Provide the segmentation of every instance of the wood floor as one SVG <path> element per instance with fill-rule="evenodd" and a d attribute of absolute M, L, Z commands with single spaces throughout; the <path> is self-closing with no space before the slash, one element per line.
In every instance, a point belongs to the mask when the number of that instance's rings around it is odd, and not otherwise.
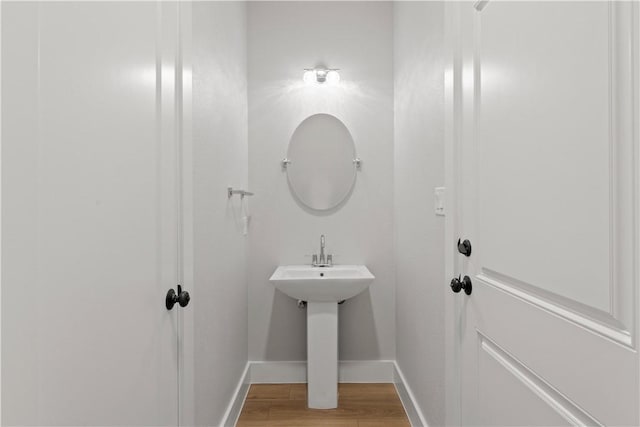
<path fill-rule="evenodd" d="M 329 410 L 308 409 L 306 399 L 306 384 L 256 384 L 251 386 L 236 427 L 292 426 L 299 427 L 321 426 L 328 427 L 410 427 L 410 424 L 393 384 L 364 384 L 342 383 L 338 387 L 339 397 L 338 408 Z"/>

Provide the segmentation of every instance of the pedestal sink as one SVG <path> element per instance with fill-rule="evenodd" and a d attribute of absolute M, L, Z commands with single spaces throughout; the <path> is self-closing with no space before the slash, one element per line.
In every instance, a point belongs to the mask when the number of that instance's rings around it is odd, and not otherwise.
<path fill-rule="evenodd" d="M 353 297 L 364 291 L 375 278 L 365 265 L 335 265 L 331 267 L 316 267 L 301 265 L 279 266 L 269 280 L 277 289 L 295 299 L 307 301 L 307 354 L 308 408 L 327 409 L 337 408 L 338 364 L 338 302 Z"/>

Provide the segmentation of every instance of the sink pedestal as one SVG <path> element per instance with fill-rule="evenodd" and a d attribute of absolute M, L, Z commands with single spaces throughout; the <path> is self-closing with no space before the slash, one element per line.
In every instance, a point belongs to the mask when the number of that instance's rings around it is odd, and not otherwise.
<path fill-rule="evenodd" d="M 338 398 L 337 390 L 338 386 L 338 306 L 337 302 L 313 302 L 309 301 L 307 305 L 307 355 L 308 407 L 318 409 L 330 409 L 337 408 Z"/>

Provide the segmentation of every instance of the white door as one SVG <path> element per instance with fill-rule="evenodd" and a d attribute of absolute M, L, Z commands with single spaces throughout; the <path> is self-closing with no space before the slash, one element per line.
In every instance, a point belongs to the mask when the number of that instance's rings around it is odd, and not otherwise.
<path fill-rule="evenodd" d="M 456 251 L 456 270 L 472 282 L 472 294 L 452 293 L 459 307 L 461 350 L 461 421 L 463 425 L 639 425 L 638 286 L 639 145 L 638 140 L 639 49 L 638 2 L 497 2 L 458 3 L 459 47 L 456 77 L 458 84 L 458 138 L 456 172 L 457 237 L 471 241 L 471 253 L 468 257 Z"/>
<path fill-rule="evenodd" d="M 2 2 L 2 425 L 176 425 L 178 421 L 178 310 L 165 309 L 165 295 L 177 282 L 175 82 L 176 37 L 176 4 L 155 2 L 64 2 L 22 3 Z"/>

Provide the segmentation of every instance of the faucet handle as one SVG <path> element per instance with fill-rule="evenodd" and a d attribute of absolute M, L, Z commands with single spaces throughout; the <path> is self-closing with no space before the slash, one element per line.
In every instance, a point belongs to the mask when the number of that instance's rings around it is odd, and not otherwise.
<path fill-rule="evenodd" d="M 312 256 L 312 266 L 314 266 L 318 264 L 318 256 L 319 255 L 315 254 L 313 255 Z"/>
<path fill-rule="evenodd" d="M 326 264 L 330 266 L 333 264 L 333 256 L 332 254 L 328 254 L 326 258 Z"/>

